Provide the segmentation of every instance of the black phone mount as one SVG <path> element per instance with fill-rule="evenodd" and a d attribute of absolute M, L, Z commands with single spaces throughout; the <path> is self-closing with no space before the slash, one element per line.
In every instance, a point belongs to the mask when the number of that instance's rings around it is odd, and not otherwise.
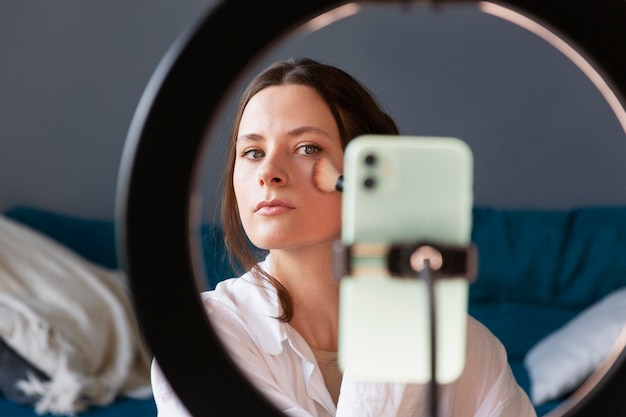
<path fill-rule="evenodd" d="M 465 278 L 471 283 L 476 280 L 478 259 L 476 245 L 462 246 L 454 246 L 429 243 L 399 243 L 390 245 L 373 243 L 362 243 L 351 245 L 345 245 L 340 241 L 336 241 L 333 246 L 334 254 L 334 275 L 337 281 L 349 276 L 355 277 L 380 274 L 401 279 L 423 279 L 427 284 L 429 307 L 429 324 L 431 356 L 430 361 L 429 402 L 429 417 L 439 417 L 438 407 L 437 358 L 437 342 L 435 284 L 438 279 Z M 367 266 L 361 266 L 358 260 L 377 258 L 385 258 L 385 267 Z"/>
<path fill-rule="evenodd" d="M 429 266 L 433 277 L 439 279 L 465 277 L 470 283 L 475 281 L 477 273 L 477 249 L 475 245 L 463 246 L 444 245 L 428 242 L 383 244 L 377 243 L 361 243 L 350 245 L 345 245 L 340 241 L 336 241 L 333 246 L 334 256 L 334 275 L 337 280 L 350 276 L 371 275 L 377 272 L 397 278 L 414 278 L 425 268 L 424 261 L 429 259 Z M 382 258 L 386 258 L 385 267 L 361 266 L 358 260 L 368 258 Z"/>

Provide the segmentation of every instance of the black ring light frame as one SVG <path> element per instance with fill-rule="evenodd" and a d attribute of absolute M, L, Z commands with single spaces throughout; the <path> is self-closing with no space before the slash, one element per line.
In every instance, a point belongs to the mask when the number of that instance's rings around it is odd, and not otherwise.
<path fill-rule="evenodd" d="M 223 348 L 204 312 L 194 278 L 199 270 L 194 261 L 196 249 L 190 241 L 193 184 L 197 174 L 197 157 L 206 144 L 205 134 L 214 114 L 241 72 L 274 42 L 310 19 L 348 3 L 344 1 L 318 0 L 224 0 L 212 10 L 197 27 L 172 47 L 153 76 L 138 107 L 129 132 L 121 166 L 117 195 L 118 237 L 121 258 L 130 277 L 136 311 L 147 341 L 168 379 L 193 416 L 277 416 L 281 414 L 242 375 Z M 626 2 L 622 0 L 510 0 L 495 3 L 526 16 L 574 45 L 602 75 L 624 107 L 626 94 Z M 626 407 L 626 396 L 622 392 L 626 382 L 626 350 L 619 353 L 612 365 L 584 397 L 565 412 L 565 416 L 622 416 Z M 446 3 L 477 3 L 477 1 L 433 1 L 434 6 Z M 381 1 L 377 3 L 400 3 L 408 5 L 409 1 Z"/>

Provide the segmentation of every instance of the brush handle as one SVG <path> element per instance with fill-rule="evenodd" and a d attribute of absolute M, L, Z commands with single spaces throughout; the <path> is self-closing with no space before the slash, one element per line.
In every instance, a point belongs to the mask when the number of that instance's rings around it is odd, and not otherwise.
<path fill-rule="evenodd" d="M 340 192 L 344 191 L 343 190 L 343 175 L 340 175 L 337 180 L 335 187 L 336 190 Z"/>

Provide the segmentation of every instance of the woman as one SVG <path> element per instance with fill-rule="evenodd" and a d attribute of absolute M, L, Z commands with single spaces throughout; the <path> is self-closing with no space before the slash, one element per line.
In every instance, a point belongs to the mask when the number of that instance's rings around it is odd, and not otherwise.
<path fill-rule="evenodd" d="M 331 244 L 341 235 L 341 194 L 318 191 L 313 182 L 313 167 L 318 158 L 327 158 L 341 170 L 344 148 L 349 140 L 363 134 L 398 134 L 398 128 L 362 85 L 342 70 L 307 59 L 280 61 L 260 73 L 246 89 L 238 106 L 231 134 L 222 205 L 222 214 L 227 244 L 239 264 L 248 272 L 239 278 L 223 281 L 215 290 L 203 294 L 204 303 L 214 326 L 234 359 L 251 381 L 287 416 L 422 416 L 428 409 L 428 387 L 419 385 L 358 382 L 337 368 L 338 284 L 333 280 Z M 441 416 L 535 416 L 534 409 L 512 376 L 503 347 L 486 328 L 470 318 L 468 322 L 467 365 L 459 381 L 439 388 Z M 153 388 L 160 417 L 188 415 L 157 367 L 153 365 Z M 270 252 L 260 263 L 247 239 L 256 247 Z"/>

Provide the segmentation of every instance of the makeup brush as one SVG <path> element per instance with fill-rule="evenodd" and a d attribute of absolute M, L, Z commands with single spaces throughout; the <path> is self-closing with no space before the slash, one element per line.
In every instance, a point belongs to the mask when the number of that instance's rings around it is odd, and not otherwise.
<path fill-rule="evenodd" d="M 326 158 L 320 158 L 315 163 L 313 167 L 313 180 L 315 187 L 319 190 L 324 192 L 343 191 L 343 176 L 331 162 Z"/>

